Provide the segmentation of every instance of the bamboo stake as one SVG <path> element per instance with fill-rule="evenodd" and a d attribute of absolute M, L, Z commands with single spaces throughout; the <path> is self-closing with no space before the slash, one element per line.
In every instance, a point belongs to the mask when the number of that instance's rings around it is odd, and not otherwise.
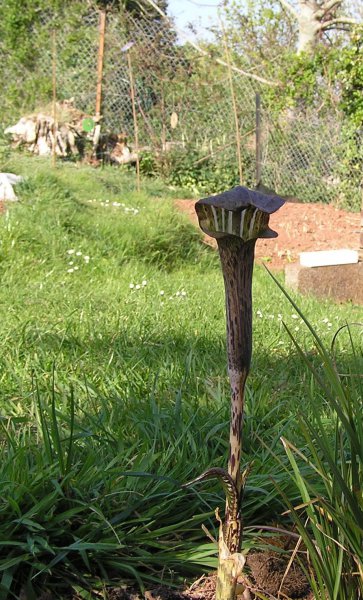
<path fill-rule="evenodd" d="M 129 72 L 130 86 L 131 97 L 133 117 L 134 131 L 134 140 L 136 159 L 136 165 L 137 187 L 137 191 L 140 192 L 140 173 L 139 152 L 138 129 L 137 116 L 136 112 L 135 97 L 135 92 L 133 74 L 131 59 L 130 51 L 128 51 L 127 54 L 128 68 Z"/>
<path fill-rule="evenodd" d="M 233 82 L 233 78 L 232 69 L 229 50 L 225 32 L 222 21 L 221 23 L 225 52 L 229 83 L 233 114 L 235 131 L 236 147 L 237 158 L 239 174 L 239 179 L 241 186 L 243 183 L 243 175 L 242 160 L 240 144 L 240 135 L 238 115 L 237 105 Z"/>
<path fill-rule="evenodd" d="M 57 115 L 56 98 L 57 94 L 56 83 L 56 61 L 57 57 L 56 38 L 56 31 L 57 30 L 53 29 L 52 34 L 52 102 L 53 124 L 53 128 L 52 151 L 52 167 L 55 168 L 56 166 L 56 155 L 57 133 Z"/>
<path fill-rule="evenodd" d="M 256 116 L 255 114 L 256 121 L 255 128 L 256 134 L 255 132 L 256 138 L 256 187 L 261 184 L 262 180 L 262 163 L 261 140 L 261 97 L 259 93 L 256 93 L 255 99 L 256 109 Z"/>
<path fill-rule="evenodd" d="M 165 113 L 165 100 L 164 91 L 164 87 L 162 84 L 161 89 L 161 111 L 162 123 L 161 140 L 162 152 L 165 153 L 166 149 L 166 134 Z"/>
<path fill-rule="evenodd" d="M 231 391 L 231 418 L 230 423 L 228 471 L 210 469 L 190 484 L 214 476 L 220 477 L 227 494 L 226 511 L 224 525 L 220 519 L 219 560 L 217 577 L 216 600 L 236 600 L 237 581 L 244 564 L 244 558 L 241 554 L 242 530 L 241 504 L 247 471 L 240 473 L 245 384 L 249 373 L 252 349 L 252 281 L 255 243 L 258 237 L 276 237 L 277 234 L 268 228 L 269 216 L 284 204 L 284 200 L 277 196 L 264 194 L 241 186 L 235 188 L 222 194 L 201 200 L 195 204 L 201 230 L 217 240 L 225 288 L 228 369 Z"/>
<path fill-rule="evenodd" d="M 98 53 L 97 76 L 96 103 L 96 117 L 100 117 L 101 113 L 102 93 L 103 72 L 104 56 L 105 37 L 106 25 L 106 10 L 101 10 L 99 16 L 99 44 Z"/>

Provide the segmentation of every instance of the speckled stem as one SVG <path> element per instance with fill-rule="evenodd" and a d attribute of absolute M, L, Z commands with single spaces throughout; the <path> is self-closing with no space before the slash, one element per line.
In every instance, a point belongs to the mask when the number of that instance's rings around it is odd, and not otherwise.
<path fill-rule="evenodd" d="M 241 513 L 241 504 L 247 471 L 242 475 L 240 469 L 245 386 L 250 366 L 252 347 L 252 280 L 255 242 L 257 238 L 272 238 L 278 235 L 269 228 L 269 216 L 283 205 L 284 199 L 271 192 L 267 193 L 249 189 L 243 186 L 238 186 L 230 190 L 198 201 L 195 206 L 200 226 L 203 232 L 217 240 L 225 285 L 227 333 L 228 370 L 231 389 L 231 416 L 228 472 L 222 479 L 228 492 L 225 519 L 223 525 L 220 520 L 219 553 L 216 593 L 216 600 L 235 600 L 237 593 L 237 583 L 244 566 L 244 555 L 240 552 L 243 528 Z M 213 468 L 201 475 L 203 479 L 212 474 Z"/>
<path fill-rule="evenodd" d="M 228 472 L 235 484 L 240 495 L 242 484 L 240 468 L 245 385 L 250 367 L 252 348 L 252 276 L 253 272 L 255 240 L 244 242 L 240 238 L 230 236 L 217 239 L 225 286 L 226 308 L 227 340 L 228 370 L 231 388 L 230 448 L 229 453 Z M 225 525 L 226 537 L 225 541 L 230 552 L 240 552 L 242 528 L 240 516 L 236 523 L 234 518 L 229 524 L 229 507 L 227 502 L 226 520 Z"/>

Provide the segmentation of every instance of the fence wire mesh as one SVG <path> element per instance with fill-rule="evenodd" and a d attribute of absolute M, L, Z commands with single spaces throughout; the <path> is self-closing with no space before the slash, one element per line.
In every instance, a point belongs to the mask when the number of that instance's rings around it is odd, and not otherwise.
<path fill-rule="evenodd" d="M 263 107 L 264 85 L 218 62 L 217 58 L 226 58 L 223 47 L 202 53 L 191 44 L 179 44 L 177 33 L 169 21 L 134 18 L 130 15 L 110 12 L 107 16 L 102 82 L 102 128 L 103 132 L 126 133 L 131 146 L 134 138 L 134 127 L 130 89 L 130 63 L 133 73 L 140 149 L 146 165 L 157 157 L 160 172 L 184 166 L 184 184 L 188 184 L 187 171 L 193 172 L 212 161 L 212 167 L 205 177 L 217 174 L 218 185 L 223 188 L 240 181 L 236 137 L 236 117 L 241 157 L 242 182 L 247 185 L 256 184 L 256 121 L 255 100 L 256 92 L 261 95 Z M 341 118 L 335 114 L 323 116 L 287 110 L 276 116 L 262 108 L 259 155 L 261 176 L 264 184 L 280 193 L 305 201 L 334 201 L 360 208 L 361 164 L 356 155 L 350 160 L 347 150 L 352 143 L 362 151 L 362 139 L 358 132 L 347 133 Z M 67 15 L 44 14 L 41 26 L 33 30 L 34 52 L 30 65 L 19 67 L 6 53 L 0 41 L 0 72 L 3 100 L 2 125 L 13 124 L 16 119 L 33 111 L 45 110 L 52 97 L 52 69 L 55 68 L 57 100 L 73 99 L 74 106 L 90 115 L 95 115 L 99 37 L 99 10 L 87 8 Z M 123 47 L 132 40 L 134 44 L 129 51 L 129 63 Z M 201 189 L 210 192 L 221 190 L 208 188 L 208 182 L 201 182 Z"/>

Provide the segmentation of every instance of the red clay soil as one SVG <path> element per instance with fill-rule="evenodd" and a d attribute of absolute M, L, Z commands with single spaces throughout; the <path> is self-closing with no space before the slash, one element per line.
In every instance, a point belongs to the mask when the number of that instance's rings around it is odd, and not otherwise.
<path fill-rule="evenodd" d="M 341 249 L 346 248 L 359 250 L 360 217 L 359 213 L 352 213 L 324 204 L 309 204 L 286 202 L 284 206 L 270 217 L 270 227 L 278 233 L 278 238 L 265 240 L 259 239 L 256 245 L 256 256 L 257 262 L 264 263 L 271 269 L 283 269 L 286 264 L 297 261 L 301 252 L 308 251 Z M 189 215 L 193 222 L 198 223 L 194 207 L 196 200 L 181 200 L 176 201 L 177 207 Z M 205 242 L 215 247 L 215 240 L 205 235 Z"/>
<path fill-rule="evenodd" d="M 269 268 L 277 270 L 283 269 L 286 264 L 298 261 L 300 252 L 317 250 L 352 249 L 359 250 L 360 224 L 360 213 L 352 213 L 324 204 L 309 204 L 286 202 L 284 206 L 270 217 L 270 227 L 278 233 L 278 238 L 265 240 L 260 238 L 256 244 L 256 262 L 265 263 Z M 192 221 L 197 225 L 197 219 L 194 207 L 196 201 L 180 199 L 175 201 L 177 208 L 189 215 Z M 205 242 L 213 247 L 217 246 L 215 240 L 205 235 Z M 4 211 L 4 205 L 0 200 L 0 213 Z"/>

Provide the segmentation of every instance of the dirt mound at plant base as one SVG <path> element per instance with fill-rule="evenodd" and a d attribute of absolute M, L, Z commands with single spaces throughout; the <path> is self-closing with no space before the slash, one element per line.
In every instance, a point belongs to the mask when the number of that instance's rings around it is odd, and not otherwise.
<path fill-rule="evenodd" d="M 286 202 L 284 206 L 270 217 L 270 227 L 278 233 L 278 238 L 266 240 L 258 239 L 256 246 L 256 256 L 257 262 L 264 263 L 271 269 L 283 269 L 286 264 L 297 261 L 300 252 L 309 251 L 348 248 L 357 250 L 359 246 L 360 214 L 352 213 L 324 204 L 307 204 Z M 194 207 L 196 200 L 177 200 L 176 205 L 179 209 L 188 214 L 197 225 L 197 219 Z M 212 246 L 216 245 L 212 238 L 205 236 L 205 242 Z"/>
<path fill-rule="evenodd" d="M 274 596 L 282 595 L 282 597 L 294 599 L 306 598 L 310 591 L 310 587 L 307 579 L 299 565 L 294 563 L 288 569 L 288 557 L 276 554 L 277 553 L 255 553 L 248 556 L 247 563 L 251 571 L 251 574 L 257 588 Z"/>
<path fill-rule="evenodd" d="M 244 594 L 238 596 L 238 600 L 256 600 L 262 595 L 267 598 L 283 597 L 289 600 L 313 600 L 313 595 L 308 581 L 302 569 L 295 559 L 289 566 L 290 553 L 269 552 L 252 552 L 248 554 L 246 574 L 239 582 L 246 588 Z M 146 592 L 142 595 L 138 592 L 129 588 L 117 588 L 109 592 L 109 600 L 215 600 L 216 572 L 207 576 L 203 576 L 193 583 L 187 590 L 179 591 L 163 586 Z"/>
<path fill-rule="evenodd" d="M 301 568 L 294 563 L 287 572 L 288 557 L 283 557 L 275 553 L 264 553 L 260 552 L 249 555 L 247 563 L 251 572 L 251 581 L 244 582 L 246 592 L 238 597 L 239 600 L 257 600 L 262 593 L 267 598 L 276 598 L 281 585 L 281 597 L 291 600 L 313 600 L 313 596 L 306 578 Z M 167 587 L 160 587 L 150 591 L 146 591 L 143 596 L 138 592 L 129 588 L 116 588 L 109 592 L 109 600 L 215 600 L 216 575 L 212 574 L 200 578 L 185 591 L 180 592 Z"/>

